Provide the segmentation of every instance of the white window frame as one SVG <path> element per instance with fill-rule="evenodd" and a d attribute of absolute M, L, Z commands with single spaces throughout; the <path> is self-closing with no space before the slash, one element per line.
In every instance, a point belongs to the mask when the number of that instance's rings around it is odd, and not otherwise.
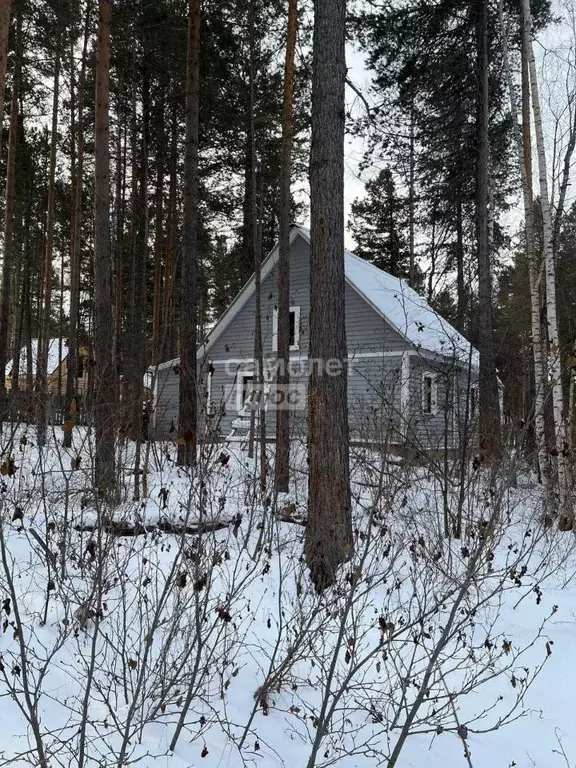
<path fill-rule="evenodd" d="M 290 351 L 298 351 L 300 347 L 300 306 L 290 306 L 289 311 L 294 313 L 294 344 L 290 346 Z M 274 307 L 272 322 L 272 352 L 278 352 L 278 309 Z"/>
<path fill-rule="evenodd" d="M 236 410 L 239 414 L 244 407 L 245 402 L 242 397 L 245 387 L 245 379 L 250 378 L 255 382 L 256 376 L 255 371 L 243 371 L 238 373 L 237 379 L 236 402 Z"/>
<path fill-rule="evenodd" d="M 423 414 L 433 416 L 438 414 L 438 375 L 435 373 L 427 371 L 422 373 L 421 382 L 421 409 Z M 424 383 L 427 378 L 431 381 L 431 409 L 429 412 L 426 408 Z"/>

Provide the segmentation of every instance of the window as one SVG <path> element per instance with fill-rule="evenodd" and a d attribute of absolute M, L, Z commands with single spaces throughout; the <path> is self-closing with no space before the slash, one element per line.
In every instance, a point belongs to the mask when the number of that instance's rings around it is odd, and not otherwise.
<path fill-rule="evenodd" d="M 424 373 L 422 376 L 422 411 L 424 414 L 435 415 L 437 412 L 437 384 L 436 375 L 431 373 Z"/>
<path fill-rule="evenodd" d="M 290 307 L 290 350 L 294 351 L 299 349 L 300 331 L 300 307 L 293 306 L 295 307 Z M 273 324 L 272 347 L 272 351 L 277 352 L 278 350 L 278 311 L 275 307 L 273 314 Z"/>
<path fill-rule="evenodd" d="M 77 377 L 78 379 L 82 379 L 84 374 L 84 359 L 82 355 L 78 353 L 77 360 Z"/>
<path fill-rule="evenodd" d="M 242 411 L 245 405 L 250 398 L 253 392 L 254 382 L 254 373 L 251 372 L 247 373 L 241 373 L 238 375 L 237 390 L 237 410 L 238 412 Z"/>

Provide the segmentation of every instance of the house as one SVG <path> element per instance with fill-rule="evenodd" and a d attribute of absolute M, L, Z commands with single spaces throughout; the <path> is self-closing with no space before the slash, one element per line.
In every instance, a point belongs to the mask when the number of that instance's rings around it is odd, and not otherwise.
<path fill-rule="evenodd" d="M 478 352 L 418 294 L 402 280 L 395 278 L 355 255 L 345 251 L 345 298 L 348 357 L 348 396 L 351 439 L 358 441 L 410 445 L 427 451 L 458 446 L 476 412 Z M 255 373 L 254 356 L 254 323 L 255 285 L 252 277 L 214 326 L 198 353 L 198 373 L 202 429 L 225 439 L 244 438 L 250 422 L 250 402 Z M 308 338 L 310 255 L 310 232 L 295 224 L 290 235 L 290 299 L 291 311 L 290 397 L 278 394 L 274 388 L 277 341 L 277 245 L 262 263 L 261 286 L 262 328 L 266 383 L 264 416 L 268 435 L 274 434 L 276 400 L 290 400 L 292 434 L 306 435 L 306 386 L 309 367 Z M 153 383 L 153 427 L 158 438 L 175 435 L 178 421 L 179 362 L 176 358 L 148 370 Z"/>
<path fill-rule="evenodd" d="M 49 340 L 48 349 L 47 381 L 49 393 L 54 395 L 65 394 L 68 365 L 68 347 L 65 339 L 54 338 Z M 18 389 L 23 390 L 31 389 L 34 385 L 36 378 L 38 355 L 38 339 L 32 339 L 29 346 L 25 345 L 21 348 L 18 364 Z M 79 348 L 77 367 L 77 394 L 84 395 L 88 390 L 89 349 L 81 344 Z M 7 391 L 12 389 L 12 377 L 14 361 L 10 360 L 6 365 L 5 374 L 5 384 Z M 28 365 L 29 350 L 31 366 Z M 28 380 L 31 372 L 32 382 Z"/>

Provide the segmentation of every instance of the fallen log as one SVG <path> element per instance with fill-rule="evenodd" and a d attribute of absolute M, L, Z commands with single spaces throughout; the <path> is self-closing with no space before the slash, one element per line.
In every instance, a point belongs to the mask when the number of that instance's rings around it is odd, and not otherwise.
<path fill-rule="evenodd" d="M 195 526 L 180 525 L 166 521 L 160 521 L 154 524 L 130 524 L 107 520 L 102 524 L 101 529 L 103 532 L 118 536 L 128 537 L 142 535 L 159 531 L 165 533 L 180 535 L 184 534 L 189 535 L 195 535 L 222 530 L 237 524 L 234 520 L 204 524 Z M 74 529 L 79 532 L 93 532 L 98 530 L 99 526 L 96 524 L 85 524 L 81 525 L 75 525 Z"/>
<path fill-rule="evenodd" d="M 241 523 L 241 519 L 239 515 L 231 520 L 208 523 L 192 526 L 176 524 L 162 519 L 156 524 L 129 524 L 107 519 L 101 526 L 102 532 L 122 537 L 132 537 L 150 533 L 161 532 L 176 535 L 201 535 L 207 533 L 219 531 L 231 527 L 237 531 Z M 94 532 L 98 530 L 98 524 L 78 524 L 73 527 L 78 532 Z M 295 524 L 305 527 L 307 521 L 287 517 L 279 518 L 280 522 Z"/>

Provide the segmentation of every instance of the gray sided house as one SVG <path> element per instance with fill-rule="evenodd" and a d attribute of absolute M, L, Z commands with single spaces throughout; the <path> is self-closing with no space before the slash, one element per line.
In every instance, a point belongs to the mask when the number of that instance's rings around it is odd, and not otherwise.
<path fill-rule="evenodd" d="M 465 339 L 402 280 L 393 277 L 351 253 L 345 252 L 349 419 L 352 440 L 360 442 L 404 446 L 426 451 L 459 447 L 476 413 L 477 353 Z M 255 289 L 252 277 L 212 329 L 205 343 L 198 351 L 201 428 L 205 434 L 225 440 L 245 439 L 250 424 L 249 405 L 254 374 L 254 327 Z M 291 333 L 290 392 L 279 394 L 274 388 L 277 335 L 277 245 L 262 264 L 262 332 L 266 375 L 264 415 L 268 435 L 274 436 L 276 400 L 289 401 L 292 432 L 297 438 L 306 436 L 306 390 L 309 365 L 308 356 L 310 297 L 310 233 L 296 224 L 291 229 L 290 274 Z M 175 437 L 178 423 L 179 359 L 168 361 L 148 370 L 154 393 L 153 427 L 158 438 Z"/>

